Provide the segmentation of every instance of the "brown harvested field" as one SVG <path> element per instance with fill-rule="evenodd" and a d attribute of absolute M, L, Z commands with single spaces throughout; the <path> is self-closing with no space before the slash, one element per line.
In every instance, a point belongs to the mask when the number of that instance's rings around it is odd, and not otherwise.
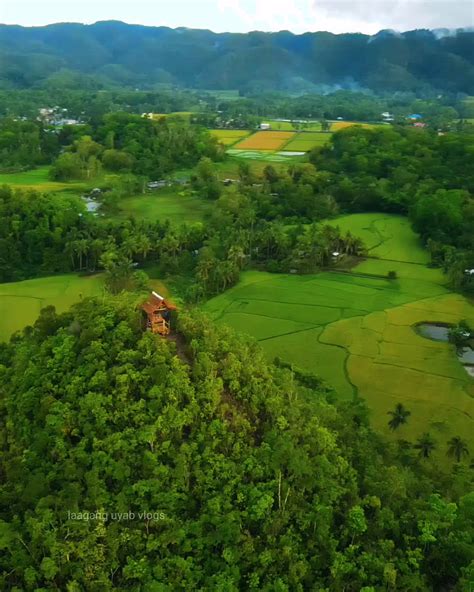
<path fill-rule="evenodd" d="M 242 150 L 279 150 L 295 135 L 293 132 L 277 131 L 262 131 L 256 133 L 239 143 L 235 148 Z"/>

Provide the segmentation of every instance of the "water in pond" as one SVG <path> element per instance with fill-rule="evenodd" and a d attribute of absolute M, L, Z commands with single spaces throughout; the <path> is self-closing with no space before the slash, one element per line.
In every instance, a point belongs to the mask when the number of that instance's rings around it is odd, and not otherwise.
<path fill-rule="evenodd" d="M 463 364 L 474 365 L 474 350 L 470 347 L 466 347 L 461 349 L 458 353 L 459 358 Z"/>
<path fill-rule="evenodd" d="M 425 338 L 443 342 L 449 342 L 449 334 L 450 326 L 446 325 L 440 325 L 432 323 L 423 323 L 415 327 L 416 332 Z M 474 349 L 469 346 L 457 349 L 457 357 L 464 366 L 466 371 L 470 376 L 474 377 Z"/>
<path fill-rule="evenodd" d="M 438 325 L 429 323 L 424 323 L 416 326 L 416 328 L 418 333 L 422 336 L 426 338 L 438 341 L 447 342 L 449 341 L 449 326 Z"/>
<path fill-rule="evenodd" d="M 88 197 L 84 196 L 83 195 L 82 199 L 86 205 L 87 211 L 92 213 L 96 213 L 100 206 L 100 203 Z"/>

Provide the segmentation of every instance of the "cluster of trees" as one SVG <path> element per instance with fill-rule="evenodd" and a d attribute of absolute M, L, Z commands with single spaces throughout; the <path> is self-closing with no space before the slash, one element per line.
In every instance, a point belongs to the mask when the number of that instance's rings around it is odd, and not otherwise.
<path fill-rule="evenodd" d="M 353 128 L 334 135 L 330 146 L 312 152 L 311 160 L 318 170 L 328 173 L 325 191 L 332 196 L 344 211 L 385 211 L 407 214 L 429 249 L 434 263 L 443 266 L 450 275 L 453 284 L 457 289 L 474 290 L 474 277 L 465 271 L 474 268 L 474 169 L 471 164 L 474 151 L 474 140 L 473 136 L 450 133 L 446 135 L 399 128 L 386 130 Z"/>
<path fill-rule="evenodd" d="M 454 459 L 458 464 L 470 455 L 469 447 L 465 441 L 459 436 L 453 436 L 447 443 L 446 452 L 447 456 Z M 416 441 L 413 445 L 413 449 L 417 451 L 419 457 L 423 459 L 428 459 L 431 455 L 438 447 L 437 441 L 428 433 L 423 433 Z M 387 412 L 391 419 L 387 422 L 390 430 L 395 431 L 407 423 L 411 413 L 402 403 L 398 403 L 393 411 Z M 409 441 L 402 444 L 406 447 L 410 446 Z M 471 462 L 471 468 L 474 468 L 474 464 Z"/>
<path fill-rule="evenodd" d="M 350 34 L 336 35 L 324 32 L 295 35 L 287 30 L 274 33 L 252 32 L 244 35 L 162 27 L 144 27 L 116 22 L 103 22 L 92 25 L 62 24 L 31 28 L 0 27 L 0 87 L 6 88 L 87 89 L 94 91 L 108 86 L 156 88 L 163 84 L 174 84 L 190 88 L 213 89 L 240 89 L 247 92 L 278 89 L 293 92 L 326 92 L 337 88 L 370 89 L 376 92 L 432 92 L 436 90 L 474 94 L 473 32 L 459 30 L 450 35 L 437 31 L 419 30 L 402 33 L 382 31 L 376 35 Z"/>
<path fill-rule="evenodd" d="M 207 222 L 203 246 L 197 255 L 194 276 L 195 282 L 187 296 L 192 299 L 204 298 L 222 291 L 236 283 L 243 268 L 251 266 L 274 272 L 312 273 L 323 268 L 334 266 L 344 256 L 360 256 L 364 254 L 365 248 L 362 241 L 348 232 L 343 236 L 337 227 L 315 222 L 307 225 L 299 224 L 289 224 L 280 219 L 266 219 L 260 216 L 258 207 L 260 200 L 265 201 L 266 192 L 271 190 L 269 184 L 265 184 L 254 194 L 247 195 L 245 187 L 241 186 L 239 191 L 225 192 L 215 203 L 212 215 Z M 333 257 L 335 252 L 339 253 L 338 258 Z"/>
<path fill-rule="evenodd" d="M 94 271 L 103 267 L 101 261 L 106 254 L 115 254 L 129 262 L 143 263 L 150 259 L 159 259 L 165 262 L 174 261 L 181 252 L 197 249 L 202 242 L 203 229 L 199 227 L 172 228 L 166 223 L 125 220 L 121 223 L 99 219 L 86 212 L 84 205 L 78 198 L 64 194 L 43 195 L 37 192 L 12 191 L 8 186 L 0 187 L 0 281 L 15 281 L 39 275 L 71 271 Z"/>
<path fill-rule="evenodd" d="M 205 127 L 218 128 L 252 129 L 266 117 L 294 119 L 334 120 L 338 117 L 355 121 L 379 121 L 383 112 L 390 112 L 398 123 L 405 123 L 407 114 L 418 113 L 423 114 L 423 120 L 435 129 L 458 128 L 472 132 L 473 126 L 466 121 L 474 117 L 474 103 L 464 100 L 461 94 L 447 92 L 442 94 L 422 93 L 420 99 L 416 93 L 398 92 L 383 96 L 348 90 L 336 90 L 322 94 L 314 92 L 295 97 L 291 94 L 275 91 L 237 96 L 202 90 L 187 90 L 180 88 L 165 88 L 154 91 L 132 91 L 120 88 L 97 92 L 73 89 L 37 90 L 33 89 L 13 90 L 0 90 L 0 115 L 11 117 L 25 117 L 31 120 L 36 120 L 40 108 L 58 106 L 65 109 L 69 117 L 85 120 L 97 126 L 106 114 L 124 112 L 137 114 L 154 113 L 193 112 L 192 121 Z"/>
<path fill-rule="evenodd" d="M 4 171 L 24 169 L 47 163 L 59 153 L 60 147 L 60 143 L 57 135 L 46 130 L 38 122 L 17 120 L 10 118 L 0 119 L 0 170 Z"/>
<path fill-rule="evenodd" d="M 194 166 L 202 157 L 208 157 L 216 160 L 223 157 L 223 149 L 218 143 L 204 128 L 192 125 L 179 118 L 162 118 L 156 121 L 136 115 L 124 113 L 116 113 L 104 116 L 96 126 L 90 126 L 91 136 L 85 135 L 71 144 L 64 153 L 59 156 L 51 170 L 51 177 L 58 180 L 81 179 L 89 179 L 97 177 L 103 167 L 112 172 L 123 173 L 133 171 L 136 175 L 157 178 L 175 169 Z"/>
<path fill-rule="evenodd" d="M 121 88 L 105 89 L 97 92 L 89 90 L 79 90 L 80 87 L 64 88 L 57 86 L 53 89 L 44 89 L 0 90 L 0 114 L 4 116 L 18 116 L 36 119 L 40 108 L 59 106 L 67 112 L 68 116 L 77 119 L 85 117 L 93 122 L 98 122 L 106 114 L 116 112 L 128 112 L 138 114 L 153 112 L 158 113 L 166 113 L 190 111 L 199 106 L 200 96 L 195 91 L 173 88 L 150 91 L 143 91 Z"/>
<path fill-rule="evenodd" d="M 400 92 L 384 96 L 346 90 L 337 90 L 327 94 L 309 93 L 297 98 L 275 92 L 253 94 L 230 101 L 221 100 L 215 103 L 214 108 L 220 114 L 212 116 L 217 127 L 222 127 L 222 122 L 235 121 L 234 127 L 239 127 L 238 122 L 247 120 L 260 122 L 265 117 L 275 117 L 291 119 L 334 120 L 339 117 L 352 121 L 380 121 L 382 113 L 389 111 L 397 125 L 407 123 L 407 115 L 414 113 L 423 114 L 423 121 L 435 129 L 442 128 L 455 127 L 460 117 L 470 118 L 474 113 L 469 107 L 469 103 L 461 100 L 458 95 L 449 93 L 439 96 L 425 96 L 419 99 L 415 93 Z"/>
<path fill-rule="evenodd" d="M 331 392 L 297 372 L 269 364 L 257 345 L 212 324 L 198 313 L 180 313 L 178 342 L 163 340 L 143 332 L 135 294 L 84 301 L 59 317 L 51 308 L 44 310 L 35 325 L 0 347 L 0 544 L 0 587 L 4 590 L 170 590 L 263 591 L 344 590 L 348 592 L 394 590 L 467 590 L 473 576 L 474 496 L 461 493 L 469 482 L 469 469 L 461 462 L 450 476 L 401 445 L 384 443 L 371 431 L 363 402 L 335 404 Z"/>
<path fill-rule="evenodd" d="M 168 222 L 126 220 L 118 222 L 96 217 L 86 212 L 83 202 L 76 197 L 63 194 L 43 195 L 36 192 L 13 191 L 5 185 L 0 191 L 0 281 L 14 281 L 55 272 L 107 270 L 114 293 L 136 284 L 133 265 L 157 264 L 162 274 L 184 274 L 189 276 L 191 285 L 185 296 L 193 301 L 223 291 L 238 281 L 240 272 L 244 267 L 252 265 L 271 271 L 286 271 L 311 272 L 334 264 L 333 255 L 335 251 L 347 256 L 364 254 L 364 246 L 360 240 L 348 233 L 341 235 L 339 229 L 314 223 L 310 225 L 286 224 L 281 220 L 259 218 L 258 202 L 265 204 L 265 196 L 271 189 L 270 183 L 257 187 L 254 202 L 245 194 L 245 185 L 238 191 L 226 192 L 217 199 L 211 216 L 204 225 L 191 225 L 171 226 Z M 132 176 L 129 183 L 133 185 L 138 181 Z M 204 162 L 202 168 L 207 169 L 209 163 Z"/>

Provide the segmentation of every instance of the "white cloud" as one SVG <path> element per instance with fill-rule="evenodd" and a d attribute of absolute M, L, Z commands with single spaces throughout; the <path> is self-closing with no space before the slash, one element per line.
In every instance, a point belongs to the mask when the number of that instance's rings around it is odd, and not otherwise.
<path fill-rule="evenodd" d="M 474 0 L 406 0 L 218 0 L 221 13 L 228 18 L 229 30 L 246 30 L 250 29 L 272 31 L 288 29 L 297 33 L 327 30 L 338 33 L 345 32 L 355 32 L 374 33 L 382 29 L 409 30 L 419 28 L 451 28 L 472 26 L 474 22 Z"/>
<path fill-rule="evenodd" d="M 313 5 L 317 13 L 324 17 L 325 22 L 333 23 L 332 31 L 337 26 L 337 22 L 341 17 L 366 31 L 374 32 L 381 29 L 410 30 L 418 28 L 447 28 L 468 27 L 474 25 L 474 5 L 473 0 L 333 0 L 314 0 Z"/>
<path fill-rule="evenodd" d="M 401 30 L 444 27 L 449 28 L 473 26 L 474 20 L 474 0 L 132 0 L 82 0 L 78 3 L 67 0 L 0 0 L 0 22 L 33 25 L 62 21 L 91 22 L 99 20 L 114 19 L 149 25 L 181 26 L 212 29 L 218 32 L 227 31 L 247 31 L 252 30 L 275 31 L 286 29 L 299 33 L 308 31 L 357 32 L 374 33 L 381 29 L 391 28 Z"/>

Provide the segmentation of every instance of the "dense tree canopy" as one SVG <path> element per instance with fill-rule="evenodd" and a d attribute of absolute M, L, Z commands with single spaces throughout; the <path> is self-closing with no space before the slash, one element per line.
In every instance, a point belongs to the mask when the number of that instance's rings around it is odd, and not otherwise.
<path fill-rule="evenodd" d="M 0 350 L 0 433 L 1 437 L 0 534 L 0 586 L 6 590 L 58 589 L 63 590 L 288 590 L 447 590 L 469 577 L 474 521 L 472 494 L 455 503 L 431 491 L 441 488 L 452 494 L 466 477 L 461 473 L 451 479 L 429 471 L 414 452 L 402 465 L 396 449 L 382 444 L 369 428 L 363 403 L 335 407 L 329 392 L 315 381 L 298 382 L 298 375 L 267 363 L 258 347 L 227 330 L 211 326 L 199 315 L 180 314 L 178 342 L 169 342 L 143 333 L 135 296 L 85 301 L 60 317 L 46 308 L 35 325 Z"/>
<path fill-rule="evenodd" d="M 295 92 L 361 87 L 378 92 L 441 90 L 474 94 L 474 74 L 472 50 L 473 32 L 460 30 L 451 35 L 442 36 L 439 32 L 423 30 L 400 33 L 382 31 L 376 35 L 350 34 L 335 35 L 327 32 L 310 33 L 295 35 L 287 30 L 274 33 L 251 32 L 245 35 L 162 27 L 145 27 L 117 22 L 100 22 L 93 25 L 61 24 L 32 28 L 18 28 L 3 25 L 0 29 L 0 87 L 22 89 L 41 86 L 51 89 L 70 89 L 79 87 L 93 91 L 111 85 L 148 88 L 164 84 L 171 84 L 208 89 L 239 89 L 250 91 L 277 89 Z"/>
<path fill-rule="evenodd" d="M 59 141 L 56 135 L 45 130 L 38 122 L 26 121 L 20 121 L 13 119 L 5 118 L 0 120 L 0 170 L 6 171 L 27 168 L 50 162 L 53 157 L 57 156 L 60 146 Z"/>

